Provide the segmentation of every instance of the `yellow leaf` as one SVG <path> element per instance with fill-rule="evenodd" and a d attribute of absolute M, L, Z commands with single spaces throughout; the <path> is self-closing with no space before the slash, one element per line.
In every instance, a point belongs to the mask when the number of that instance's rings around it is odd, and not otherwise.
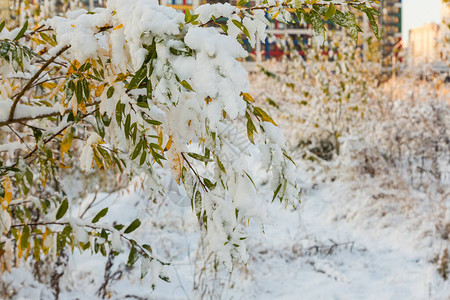
<path fill-rule="evenodd" d="M 93 158 L 94 156 L 94 161 L 96 164 L 99 170 L 103 170 L 105 168 L 103 162 L 100 157 L 97 150 L 95 149 L 97 148 L 93 148 L 93 154 L 94 152 Z"/>
<path fill-rule="evenodd" d="M 275 15 L 270 19 L 272 20 L 276 19 L 279 14 L 279 11 L 275 13 Z"/>
<path fill-rule="evenodd" d="M 79 61 L 75 59 L 74 59 L 71 64 L 67 72 L 67 77 L 68 77 L 72 74 L 76 72 L 80 67 L 81 65 Z"/>
<path fill-rule="evenodd" d="M 77 105 L 77 101 L 75 95 L 74 95 L 70 101 L 70 103 L 72 110 L 73 115 L 76 116 L 77 114 L 77 110 L 78 112 L 77 107 L 78 109 Z"/>
<path fill-rule="evenodd" d="M 46 229 L 42 237 L 42 241 L 41 248 L 45 256 L 48 252 L 51 246 L 53 241 L 52 237 L 51 233 L 52 234 L 51 230 L 47 229 L 49 228 L 47 226 Z"/>
<path fill-rule="evenodd" d="M 262 121 L 269 122 L 276 126 L 278 125 L 274 122 L 274 121 L 265 111 L 260 108 L 255 106 L 254 108 L 254 112 L 255 116 L 256 116 L 260 117 Z"/>
<path fill-rule="evenodd" d="M 96 97 L 100 97 L 102 94 L 105 88 L 106 84 L 102 84 L 100 85 L 99 85 L 95 91 L 95 95 Z"/>
<path fill-rule="evenodd" d="M 82 100 L 78 105 L 78 109 L 85 114 L 87 113 L 86 106 L 86 105 Z"/>
<path fill-rule="evenodd" d="M 70 128 L 66 129 L 63 136 L 60 147 L 61 155 L 61 159 L 63 159 L 63 157 L 64 153 L 68 153 L 71 147 L 73 139 L 73 131 L 71 126 Z"/>
<path fill-rule="evenodd" d="M 171 148 L 172 144 L 172 136 L 173 135 L 169 136 L 169 139 L 164 149 L 164 151 L 167 151 Z"/>
<path fill-rule="evenodd" d="M 10 179 L 9 176 L 5 176 L 5 178 L 2 183 L 2 184 L 4 188 L 5 194 L 3 199 L 0 198 L 1 200 L 1 205 L 3 209 L 7 209 L 6 208 L 12 200 L 12 184 Z"/>
<path fill-rule="evenodd" d="M 49 99 L 51 99 L 58 93 L 65 83 L 64 79 L 63 81 L 60 82 L 52 91 L 49 96 Z"/>
<path fill-rule="evenodd" d="M 44 88 L 50 89 L 54 89 L 57 85 L 56 83 L 52 82 L 45 82 L 40 85 Z"/>
<path fill-rule="evenodd" d="M 158 127 L 158 144 L 161 148 L 162 147 L 163 139 L 163 133 L 160 127 Z"/>
<path fill-rule="evenodd" d="M 244 100 L 250 102 L 254 102 L 254 100 L 252 96 L 250 94 L 241 92 L 242 97 L 243 95 Z"/>
<path fill-rule="evenodd" d="M 21 233 L 22 232 L 18 231 L 17 246 L 18 254 L 17 252 L 18 258 L 21 258 L 23 254 L 23 252 L 21 244 Z"/>
<path fill-rule="evenodd" d="M 119 29 L 123 27 L 123 24 L 120 24 L 116 26 L 116 28 L 115 26 L 113 30 L 115 30 Z"/>
<path fill-rule="evenodd" d="M 27 259 L 30 253 L 31 247 L 31 243 L 29 242 L 27 247 L 25 256 Z"/>
<path fill-rule="evenodd" d="M 171 161 L 171 170 L 175 180 L 176 180 L 177 184 L 180 184 L 180 182 L 182 171 L 182 162 L 179 154 L 177 153 L 179 152 L 173 152 L 173 155 Z"/>

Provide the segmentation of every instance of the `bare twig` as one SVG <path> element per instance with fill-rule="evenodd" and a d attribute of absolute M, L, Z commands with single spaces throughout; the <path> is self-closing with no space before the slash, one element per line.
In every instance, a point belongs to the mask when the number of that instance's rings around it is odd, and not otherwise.
<path fill-rule="evenodd" d="M 200 175 L 198 173 L 193 167 L 189 161 L 187 159 L 184 154 L 186 153 L 182 152 L 181 151 L 181 155 L 184 161 L 186 161 L 186 162 L 191 170 L 192 170 L 195 175 L 203 188 L 205 192 L 209 192 L 208 191 L 206 187 L 201 179 Z"/>
<path fill-rule="evenodd" d="M 26 147 L 30 150 L 32 150 L 28 145 L 18 133 L 9 125 L 7 125 L 10 130 L 17 136 Z"/>

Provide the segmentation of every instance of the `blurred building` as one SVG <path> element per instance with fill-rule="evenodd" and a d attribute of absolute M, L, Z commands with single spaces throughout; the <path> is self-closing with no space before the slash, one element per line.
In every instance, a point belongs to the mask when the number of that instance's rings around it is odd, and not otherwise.
<path fill-rule="evenodd" d="M 173 8 L 179 10 L 186 11 L 184 10 L 189 10 L 193 11 L 194 10 L 201 4 L 204 4 L 199 2 L 205 2 L 201 0 L 159 0 L 160 5 L 165 5 Z"/>
<path fill-rule="evenodd" d="M 0 21 L 8 20 L 10 18 L 9 9 L 9 0 L 0 0 Z"/>
<path fill-rule="evenodd" d="M 401 47 L 402 33 L 402 0 L 382 0 L 380 3 L 380 11 L 381 15 L 380 19 L 381 37 L 380 44 L 381 48 L 382 62 L 383 69 L 388 73 L 392 68 L 393 61 L 401 59 L 398 56 Z"/>
<path fill-rule="evenodd" d="M 439 24 L 430 23 L 423 26 L 411 29 L 409 32 L 409 42 L 411 58 L 413 62 L 413 66 L 418 64 L 434 62 L 440 60 L 440 47 L 439 42 L 441 38 L 441 33 Z"/>
<path fill-rule="evenodd" d="M 450 23 L 450 1 L 441 0 L 441 31 L 443 39 L 444 40 L 448 42 L 450 41 L 450 27 L 449 29 Z"/>

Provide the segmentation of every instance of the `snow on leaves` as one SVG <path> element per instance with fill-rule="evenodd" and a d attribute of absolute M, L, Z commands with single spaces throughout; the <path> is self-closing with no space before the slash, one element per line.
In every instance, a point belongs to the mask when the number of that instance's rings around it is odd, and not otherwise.
<path fill-rule="evenodd" d="M 131 178 L 145 175 L 146 190 L 154 196 L 165 194 L 166 188 L 161 180 L 161 174 L 170 169 L 176 184 L 183 184 L 193 211 L 207 233 L 206 243 L 231 270 L 233 260 L 246 260 L 245 243 L 245 222 L 250 218 L 263 222 L 265 218 L 264 203 L 255 188 L 247 159 L 254 150 L 261 154 L 263 167 L 270 175 L 273 198 L 291 204 L 299 202 L 292 161 L 287 154 L 282 133 L 268 113 L 255 104 L 249 92 L 248 74 L 238 60 L 248 55 L 239 43 L 246 37 L 254 47 L 256 40 L 265 38 L 266 14 L 290 22 L 294 12 L 302 20 L 312 24 L 318 40 L 323 42 L 325 35 L 322 17 L 349 28 L 355 38 L 359 30 L 351 13 L 338 11 L 339 1 L 286 1 L 282 3 L 267 0 L 250 9 L 243 0 L 235 7 L 227 4 L 203 5 L 194 13 L 181 14 L 170 8 L 161 6 L 155 1 L 137 0 L 131 5 L 125 0 L 108 0 L 106 8 L 93 11 L 78 10 L 47 20 L 44 25 L 29 33 L 27 23 L 19 29 L 9 31 L 1 24 L 0 68 L 3 76 L 0 92 L 0 137 L 15 139 L 25 147 L 20 148 L 8 147 L 4 161 L 0 166 L 2 207 L 0 214 L 1 231 L 8 240 L 1 244 L 0 253 L 9 253 L 10 241 L 14 240 L 21 254 L 34 256 L 37 261 L 42 253 L 56 256 L 66 247 L 106 254 L 110 251 L 123 251 L 123 240 L 130 247 L 128 266 L 141 260 L 142 277 L 151 269 L 152 276 L 167 280 L 161 268 L 165 263 L 146 245 L 141 245 L 129 236 L 142 225 L 138 218 L 129 224 L 110 225 L 102 223 L 109 209 L 99 211 L 93 218 L 72 217 L 71 202 L 64 191 L 59 189 L 58 171 L 65 168 L 77 168 L 86 173 L 110 168 Z M 355 8 L 375 14 L 367 5 L 372 1 L 354 1 Z M 36 195 L 39 189 L 51 191 L 52 197 L 39 200 Z M 243 132 L 250 142 L 243 143 L 234 132 Z M 20 197 L 26 204 L 10 206 L 10 202 Z M 32 222 L 32 214 L 46 217 Z M 219 25 L 224 33 L 208 26 Z M 239 120 L 244 120 L 246 129 L 239 125 Z M 218 18 L 226 18 L 227 22 L 218 22 Z"/>

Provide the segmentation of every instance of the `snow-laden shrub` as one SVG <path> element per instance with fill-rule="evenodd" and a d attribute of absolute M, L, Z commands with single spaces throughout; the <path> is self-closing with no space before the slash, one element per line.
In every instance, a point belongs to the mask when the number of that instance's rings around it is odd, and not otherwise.
<path fill-rule="evenodd" d="M 206 231 L 205 243 L 229 269 L 234 259 L 246 261 L 245 226 L 249 219 L 264 223 L 264 204 L 255 187 L 247 158 L 257 155 L 261 157 L 261 170 L 269 175 L 273 198 L 294 206 L 299 201 L 292 160 L 287 153 L 282 133 L 268 113 L 256 105 L 250 93 L 247 73 L 237 59 L 248 56 L 239 43 L 242 34 L 255 46 L 256 38 L 265 39 L 266 14 L 281 21 L 290 21 L 293 13 L 313 26 L 318 42 L 324 41 L 323 18 L 348 28 L 356 40 L 360 30 L 351 11 L 341 12 L 338 8 L 351 6 L 369 15 L 376 35 L 377 29 L 373 16 L 378 14 L 371 1 L 342 2 L 338 1 L 317 2 L 305 1 L 286 2 L 264 1 L 252 8 L 244 7 L 245 1 L 241 1 L 238 7 L 222 4 L 200 6 L 195 13 L 179 13 L 154 1 L 141 0 L 133 1 L 109 0 L 105 8 L 70 11 L 63 17 L 53 17 L 29 30 L 27 19 L 21 28 L 8 30 L 3 22 L 0 26 L 1 52 L 0 116 L 1 162 L 0 258 L 2 270 L 11 270 L 11 259 L 27 259 L 38 261 L 45 255 L 54 259 L 69 249 L 88 250 L 105 255 L 129 250 L 128 267 L 140 260 L 142 277 L 151 269 L 152 277 L 167 280 L 161 266 L 168 263 L 148 244 L 136 242 L 130 234 L 142 225 L 139 218 L 125 224 L 111 224 L 101 221 L 108 213 L 108 206 L 92 215 L 78 215 L 71 210 L 77 200 L 69 191 L 74 183 L 68 182 L 66 169 L 73 169 L 72 179 L 80 175 L 107 171 L 117 179 L 102 191 L 117 188 L 124 174 L 137 186 L 142 186 L 151 199 L 167 193 L 167 187 L 161 177 L 170 172 L 178 185 L 183 185 L 194 213 Z M 250 152 L 229 131 L 240 118 L 246 123 L 246 135 L 256 151 Z M 94 177 L 90 184 L 103 185 L 109 180 Z M 209 25 L 220 25 L 225 35 Z M 227 19 L 226 23 L 216 23 L 219 18 Z"/>

